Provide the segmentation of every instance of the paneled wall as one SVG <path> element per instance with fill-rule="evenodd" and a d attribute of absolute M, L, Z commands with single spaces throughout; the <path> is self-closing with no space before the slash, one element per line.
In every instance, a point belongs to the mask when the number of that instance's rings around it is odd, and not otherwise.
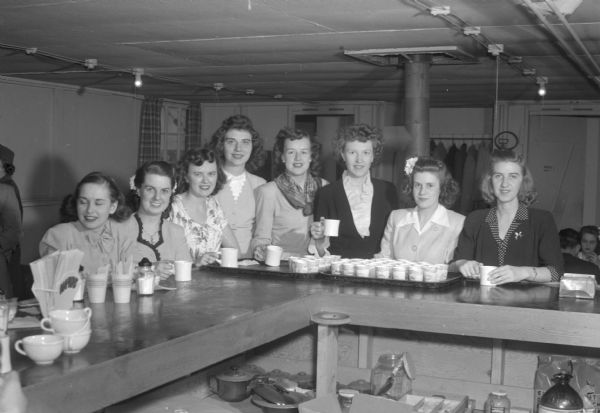
<path fill-rule="evenodd" d="M 76 183 L 83 175 L 94 170 L 101 170 L 113 176 L 124 189 L 128 178 L 134 171 L 137 157 L 139 120 L 141 101 L 139 97 L 87 89 L 79 95 L 76 88 L 40 82 L 22 81 L 0 77 L 0 142 L 14 150 L 16 171 L 14 177 L 21 190 L 24 206 L 24 217 L 23 264 L 37 258 L 37 243 L 47 228 L 57 222 L 60 202 L 64 196 L 73 190 Z"/>

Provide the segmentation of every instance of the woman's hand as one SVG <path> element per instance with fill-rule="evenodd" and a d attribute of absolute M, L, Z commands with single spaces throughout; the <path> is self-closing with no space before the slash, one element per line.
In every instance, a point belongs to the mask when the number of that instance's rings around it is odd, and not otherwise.
<path fill-rule="evenodd" d="M 472 260 L 461 260 L 456 262 L 456 266 L 458 270 L 463 276 L 467 278 L 476 279 L 480 278 L 480 263 L 476 261 Z"/>
<path fill-rule="evenodd" d="M 216 252 L 208 252 L 203 254 L 197 259 L 196 264 L 199 266 L 203 266 L 211 264 L 215 262 L 218 258 L 218 253 Z"/>
<path fill-rule="evenodd" d="M 324 230 L 324 221 L 325 221 L 324 217 L 321 217 L 319 221 L 314 221 L 316 222 L 311 223 L 310 230 L 311 237 L 316 240 L 320 240 L 324 238 L 325 237 Z"/>
<path fill-rule="evenodd" d="M 254 258 L 258 261 L 264 261 L 266 257 L 266 249 L 267 245 L 259 245 L 255 247 L 254 252 Z"/>
<path fill-rule="evenodd" d="M 161 280 L 165 280 L 169 278 L 170 276 L 174 274 L 174 263 L 171 261 L 159 261 L 154 264 L 155 270 L 155 271 L 159 276 Z"/>
<path fill-rule="evenodd" d="M 489 279 L 491 283 L 499 285 L 508 283 L 513 282 L 519 282 L 524 280 L 528 278 L 530 274 L 529 267 L 522 267 L 506 265 L 497 268 L 489 272 Z"/>

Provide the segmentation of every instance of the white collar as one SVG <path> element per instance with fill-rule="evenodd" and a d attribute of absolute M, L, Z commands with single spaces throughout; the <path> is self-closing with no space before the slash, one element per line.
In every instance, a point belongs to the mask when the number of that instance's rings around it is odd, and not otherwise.
<path fill-rule="evenodd" d="M 224 170 L 225 175 L 234 200 L 237 201 L 237 200 L 241 194 L 244 185 L 246 181 L 247 174 L 245 170 L 241 175 L 234 175 Z"/>
<path fill-rule="evenodd" d="M 449 216 L 448 211 L 445 207 L 440 204 L 439 203 L 437 209 L 422 230 L 420 227 L 420 225 L 417 208 L 416 207 L 409 211 L 397 224 L 397 226 L 414 225 L 418 232 L 422 232 L 428 227 L 430 223 L 445 227 L 450 227 Z"/>

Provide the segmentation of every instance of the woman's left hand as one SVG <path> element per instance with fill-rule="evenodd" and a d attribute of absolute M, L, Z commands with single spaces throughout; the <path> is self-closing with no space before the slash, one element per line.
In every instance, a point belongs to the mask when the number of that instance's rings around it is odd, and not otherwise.
<path fill-rule="evenodd" d="M 199 258 L 196 263 L 199 266 L 203 266 L 211 264 L 215 262 L 218 258 L 218 253 L 216 252 L 208 252 L 203 254 L 199 257 Z"/>
<path fill-rule="evenodd" d="M 505 266 L 501 266 L 493 270 L 489 274 L 489 278 L 491 283 L 499 285 L 513 282 L 517 282 L 522 281 L 528 278 L 529 274 L 526 267 L 522 267 L 506 265 Z"/>
<path fill-rule="evenodd" d="M 174 274 L 174 263 L 171 261 L 159 261 L 155 263 L 155 270 L 156 272 L 162 280 L 168 279 L 170 276 Z"/>

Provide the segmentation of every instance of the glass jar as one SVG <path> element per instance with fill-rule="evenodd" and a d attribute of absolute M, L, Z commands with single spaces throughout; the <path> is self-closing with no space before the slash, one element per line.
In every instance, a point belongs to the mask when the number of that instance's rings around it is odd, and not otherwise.
<path fill-rule="evenodd" d="M 486 400 L 484 409 L 485 413 L 509 413 L 511 404 L 506 392 L 501 391 L 497 391 L 489 394 L 488 399 Z"/>
<path fill-rule="evenodd" d="M 152 263 L 146 258 L 144 258 L 138 263 L 137 282 L 137 289 L 138 295 L 142 296 L 147 295 L 152 295 L 154 291 L 154 287 L 155 273 L 152 267 Z"/>
<path fill-rule="evenodd" d="M 373 395 L 382 396 L 398 400 L 404 395 L 408 393 L 412 390 L 412 374 L 405 361 L 405 354 L 382 354 L 379 358 L 377 363 L 371 372 L 371 392 Z"/>
<path fill-rule="evenodd" d="M 538 408 L 538 413 L 578 413 L 583 412 L 583 401 L 579 393 L 570 386 L 569 382 L 572 377 L 571 375 L 565 372 L 561 372 L 554 375 L 552 379 L 555 384 L 544 393 L 540 400 Z"/>

